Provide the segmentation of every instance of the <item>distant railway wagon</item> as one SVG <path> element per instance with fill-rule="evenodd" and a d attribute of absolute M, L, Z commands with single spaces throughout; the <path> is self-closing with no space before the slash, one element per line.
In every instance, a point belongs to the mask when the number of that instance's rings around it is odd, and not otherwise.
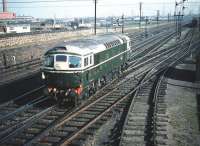
<path fill-rule="evenodd" d="M 47 51 L 44 55 L 44 62 L 42 68 L 42 78 L 44 79 L 47 86 L 46 92 L 54 97 L 59 101 L 63 102 L 67 101 L 67 102 L 71 101 L 76 105 L 80 101 L 86 97 L 88 97 L 96 92 L 100 88 L 117 75 L 126 67 L 126 63 L 129 57 L 128 55 L 130 50 L 130 39 L 126 35 L 116 34 L 110 34 L 108 35 L 102 35 L 96 36 L 65 42 Z"/>

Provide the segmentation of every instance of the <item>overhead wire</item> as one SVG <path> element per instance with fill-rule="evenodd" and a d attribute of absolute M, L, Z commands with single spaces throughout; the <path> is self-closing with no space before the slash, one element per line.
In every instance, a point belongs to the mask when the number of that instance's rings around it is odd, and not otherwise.
<path fill-rule="evenodd" d="M 66 2 L 83 2 L 87 1 L 88 2 L 92 2 L 95 0 L 38 0 L 36 1 L 7 1 L 8 5 L 9 3 L 14 4 L 19 4 L 24 3 L 22 4 L 27 4 L 32 3 L 30 4 L 37 3 L 51 3 Z M 143 4 L 175 4 L 172 2 L 146 2 Z M 200 3 L 200 2 L 194 1 L 190 1 L 192 2 L 186 2 L 189 3 L 193 3 L 195 4 Z M 139 4 L 137 3 L 131 3 L 134 4 Z M 114 4 L 117 2 L 113 3 Z"/>
<path fill-rule="evenodd" d="M 38 8 L 53 7 L 90 7 L 94 5 L 92 4 L 87 4 L 83 5 L 77 4 L 67 4 L 65 5 L 38 5 L 32 6 L 34 5 L 28 6 L 9 6 L 9 8 Z M 119 6 L 124 7 L 124 6 L 129 7 L 138 7 L 138 4 L 116 4 L 110 5 L 112 4 L 100 4 L 97 6 L 102 7 L 115 7 Z M 192 5 L 194 4 L 185 4 L 185 6 L 190 6 L 188 5 L 192 6 L 190 5 L 196 6 L 196 4 Z M 151 7 L 153 6 L 147 5 L 144 7 Z M 152 3 L 151 5 L 153 5 Z M 172 6 L 172 3 L 171 4 Z"/>

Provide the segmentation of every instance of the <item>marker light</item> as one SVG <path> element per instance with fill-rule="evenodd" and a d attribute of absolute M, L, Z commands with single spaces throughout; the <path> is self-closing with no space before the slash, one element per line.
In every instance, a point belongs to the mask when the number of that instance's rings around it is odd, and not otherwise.
<path fill-rule="evenodd" d="M 42 78 L 44 81 L 45 77 L 45 76 L 43 72 L 42 73 Z"/>

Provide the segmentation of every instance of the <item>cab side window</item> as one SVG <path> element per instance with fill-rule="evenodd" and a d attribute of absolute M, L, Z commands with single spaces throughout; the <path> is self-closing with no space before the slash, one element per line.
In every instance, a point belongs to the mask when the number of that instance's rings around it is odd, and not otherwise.
<path fill-rule="evenodd" d="M 90 64 L 92 64 L 92 56 L 90 56 Z"/>
<path fill-rule="evenodd" d="M 86 58 L 84 58 L 84 67 L 88 66 L 88 57 Z"/>

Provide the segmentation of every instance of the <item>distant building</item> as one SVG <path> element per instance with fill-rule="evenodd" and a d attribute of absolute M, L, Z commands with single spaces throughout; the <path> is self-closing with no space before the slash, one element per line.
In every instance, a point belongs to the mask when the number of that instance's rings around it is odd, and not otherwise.
<path fill-rule="evenodd" d="M 30 24 L 9 24 L 5 25 L 1 25 L 0 27 L 0 31 L 1 35 L 3 33 L 27 33 L 31 31 L 30 26 Z"/>
<path fill-rule="evenodd" d="M 7 12 L 0 12 L 0 20 L 14 19 L 16 18 L 16 14 L 15 13 Z"/>

